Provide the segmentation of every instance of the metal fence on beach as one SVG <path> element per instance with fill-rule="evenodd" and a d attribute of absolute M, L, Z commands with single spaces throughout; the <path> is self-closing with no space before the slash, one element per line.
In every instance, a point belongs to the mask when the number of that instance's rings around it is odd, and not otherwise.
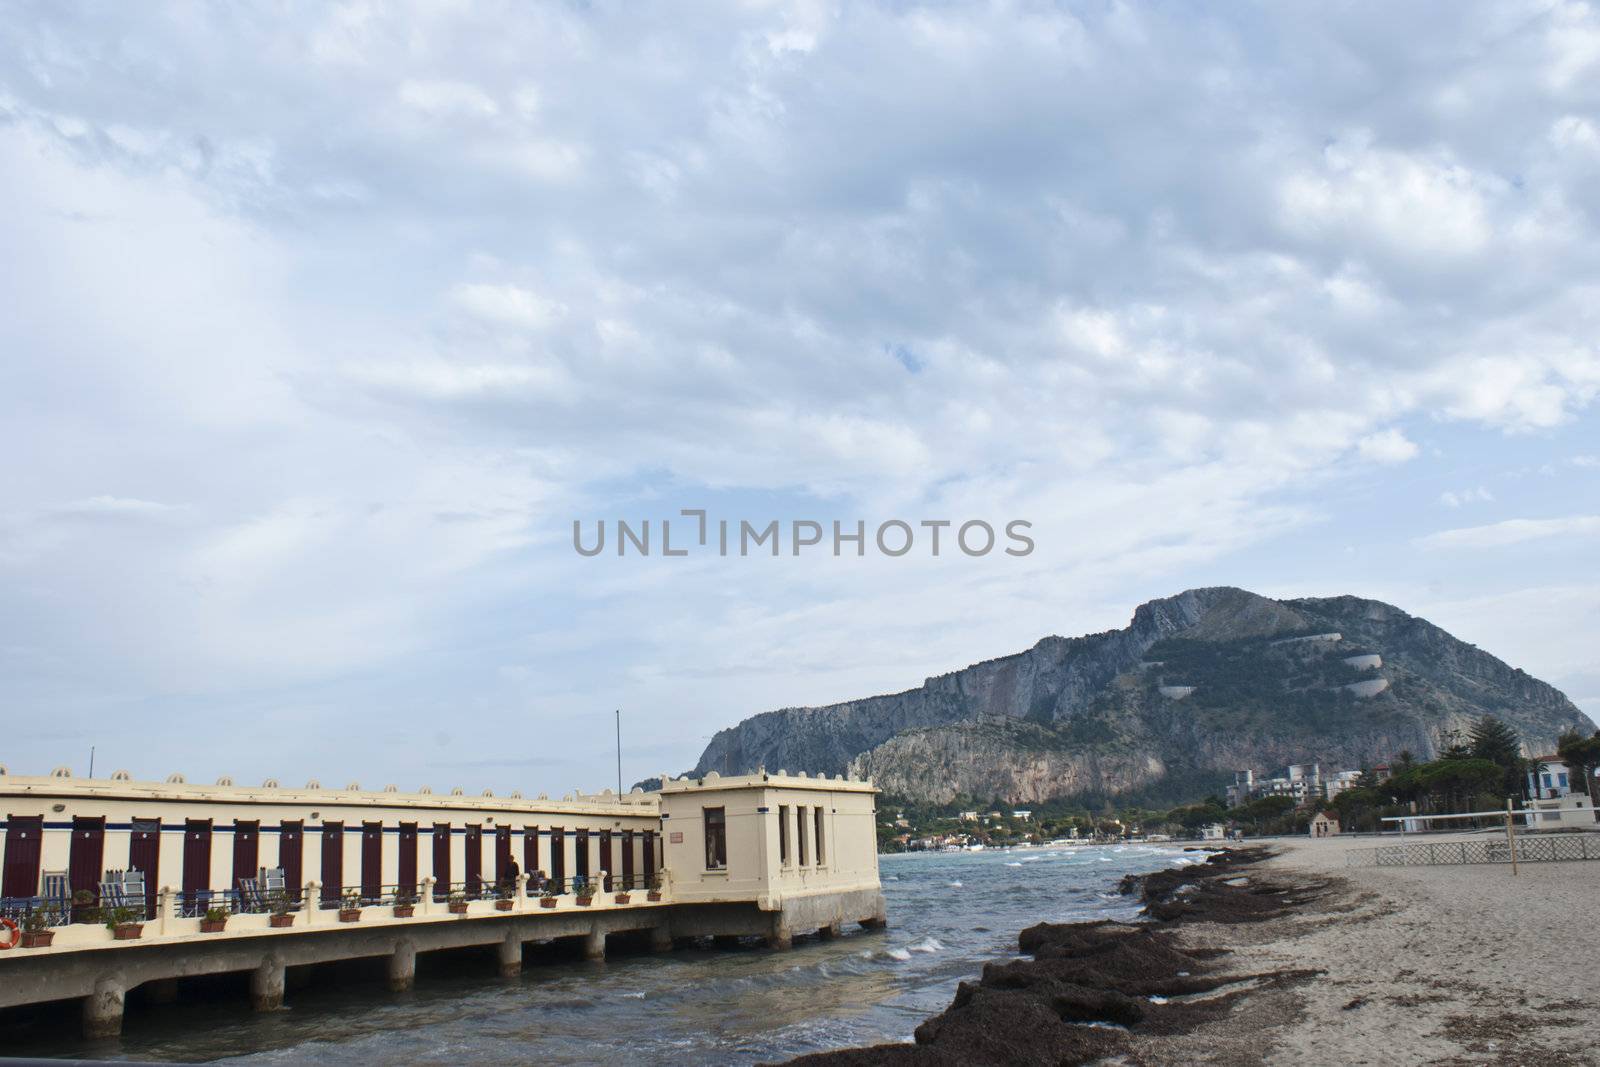
<path fill-rule="evenodd" d="M 1370 849 L 1352 850 L 1346 854 L 1345 866 L 1418 866 L 1423 865 L 1511 863 L 1513 846 L 1502 837 L 1459 841 L 1393 844 Z M 1600 860 L 1600 835 L 1588 833 L 1554 836 L 1520 837 L 1515 840 L 1515 858 L 1518 863 Z"/>

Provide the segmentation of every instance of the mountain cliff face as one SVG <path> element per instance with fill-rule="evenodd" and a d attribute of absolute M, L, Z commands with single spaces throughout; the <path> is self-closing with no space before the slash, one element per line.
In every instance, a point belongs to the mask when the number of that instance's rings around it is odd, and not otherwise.
<path fill-rule="evenodd" d="M 1432 754 L 1440 731 L 1461 727 L 1486 712 L 1506 720 L 1532 747 L 1549 748 L 1564 727 L 1589 721 L 1562 693 L 1424 621 L 1383 603 L 1352 597 L 1276 601 L 1234 588 L 1196 589 L 1139 606 L 1126 629 L 1074 638 L 1047 637 L 1027 651 L 933 678 L 914 690 L 823 707 L 782 709 L 754 716 L 714 736 L 695 772 L 741 773 L 761 766 L 819 773 L 865 773 L 896 795 L 943 802 L 962 796 L 1036 803 L 1054 797 L 1204 791 L 1246 766 L 1265 771 L 1300 761 L 1348 767 L 1378 762 L 1405 748 L 1422 758 Z"/>

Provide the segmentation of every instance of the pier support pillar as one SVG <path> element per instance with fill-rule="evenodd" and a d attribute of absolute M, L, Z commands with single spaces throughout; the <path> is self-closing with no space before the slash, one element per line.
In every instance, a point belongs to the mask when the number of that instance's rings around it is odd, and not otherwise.
<path fill-rule="evenodd" d="M 768 948 L 776 950 L 787 950 L 792 948 L 793 940 L 792 929 L 784 922 L 781 912 L 773 915 L 770 921 L 769 931 L 765 938 L 765 942 Z"/>
<path fill-rule="evenodd" d="M 179 989 L 177 978 L 170 978 L 149 982 L 143 988 L 143 993 L 150 1004 L 172 1004 L 178 999 Z"/>
<path fill-rule="evenodd" d="M 584 955 L 586 959 L 595 960 L 604 960 L 606 953 L 606 936 L 603 931 L 595 930 L 586 935 L 584 939 Z"/>
<path fill-rule="evenodd" d="M 82 1034 L 87 1039 L 114 1037 L 121 1034 L 126 993 L 125 981 L 120 974 L 111 974 L 103 977 L 97 981 L 93 993 L 84 998 L 82 1013 Z"/>
<path fill-rule="evenodd" d="M 410 939 L 397 942 L 389 960 L 388 971 L 388 982 L 391 992 L 403 992 L 411 989 L 414 985 L 416 966 L 416 946 Z"/>
<path fill-rule="evenodd" d="M 650 951 L 658 953 L 671 951 L 674 947 L 674 941 L 667 926 L 661 926 L 650 929 Z"/>
<path fill-rule="evenodd" d="M 842 934 L 842 923 L 835 921 L 818 929 L 817 933 L 820 939 L 834 939 Z"/>
<path fill-rule="evenodd" d="M 274 1011 L 282 1008 L 284 1000 L 285 980 L 285 965 L 277 956 L 270 956 L 265 958 L 251 975 L 250 989 L 253 1008 L 257 1011 Z"/>
<path fill-rule="evenodd" d="M 522 942 L 514 930 L 508 932 L 498 946 L 499 975 L 503 978 L 515 978 L 522 972 Z"/>

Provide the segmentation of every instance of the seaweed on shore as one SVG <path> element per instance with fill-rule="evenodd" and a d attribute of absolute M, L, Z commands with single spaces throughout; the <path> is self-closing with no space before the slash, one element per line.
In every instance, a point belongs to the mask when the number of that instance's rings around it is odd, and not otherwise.
<path fill-rule="evenodd" d="M 1216 960 L 1226 952 L 1183 948 L 1170 926 L 1186 921 L 1255 922 L 1276 918 L 1315 898 L 1320 887 L 1290 885 L 1236 876 L 1238 871 L 1269 856 L 1268 850 L 1257 848 L 1218 853 L 1199 865 L 1124 880 L 1123 892 L 1140 892 L 1153 923 L 1134 925 L 1106 921 L 1034 925 L 1019 934 L 1019 949 L 1033 958 L 985 964 L 978 982 L 962 982 L 949 1008 L 918 1026 L 914 1044 L 887 1044 L 812 1054 L 788 1062 L 805 1067 L 866 1067 L 877 1064 L 940 1067 L 959 1065 L 1083 1065 L 1125 1050 L 1128 1032 L 1179 1033 L 1226 1013 L 1244 990 L 1308 979 L 1315 971 L 1280 971 L 1248 975 L 1218 975 Z"/>

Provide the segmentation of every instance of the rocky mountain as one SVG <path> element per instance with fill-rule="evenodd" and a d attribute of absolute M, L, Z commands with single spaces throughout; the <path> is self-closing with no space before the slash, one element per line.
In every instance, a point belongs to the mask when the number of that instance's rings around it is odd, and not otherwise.
<path fill-rule="evenodd" d="M 929 679 L 916 689 L 823 707 L 789 708 L 758 714 L 714 736 L 694 772 L 742 773 L 761 766 L 819 773 L 865 773 L 895 795 L 944 803 L 961 796 L 1034 803 L 1057 797 L 1143 796 L 1179 801 L 1217 787 L 1241 768 L 1271 771 L 1289 763 L 1316 762 L 1341 769 L 1379 762 L 1406 748 L 1422 759 L 1433 755 L 1439 735 L 1489 712 L 1511 724 L 1530 747 L 1549 748 L 1565 726 L 1594 727 L 1561 692 L 1427 622 L 1381 602 L 1352 597 L 1277 601 L 1236 588 L 1194 589 L 1139 606 L 1127 628 L 1074 638 L 1046 637 L 1029 650 Z"/>

